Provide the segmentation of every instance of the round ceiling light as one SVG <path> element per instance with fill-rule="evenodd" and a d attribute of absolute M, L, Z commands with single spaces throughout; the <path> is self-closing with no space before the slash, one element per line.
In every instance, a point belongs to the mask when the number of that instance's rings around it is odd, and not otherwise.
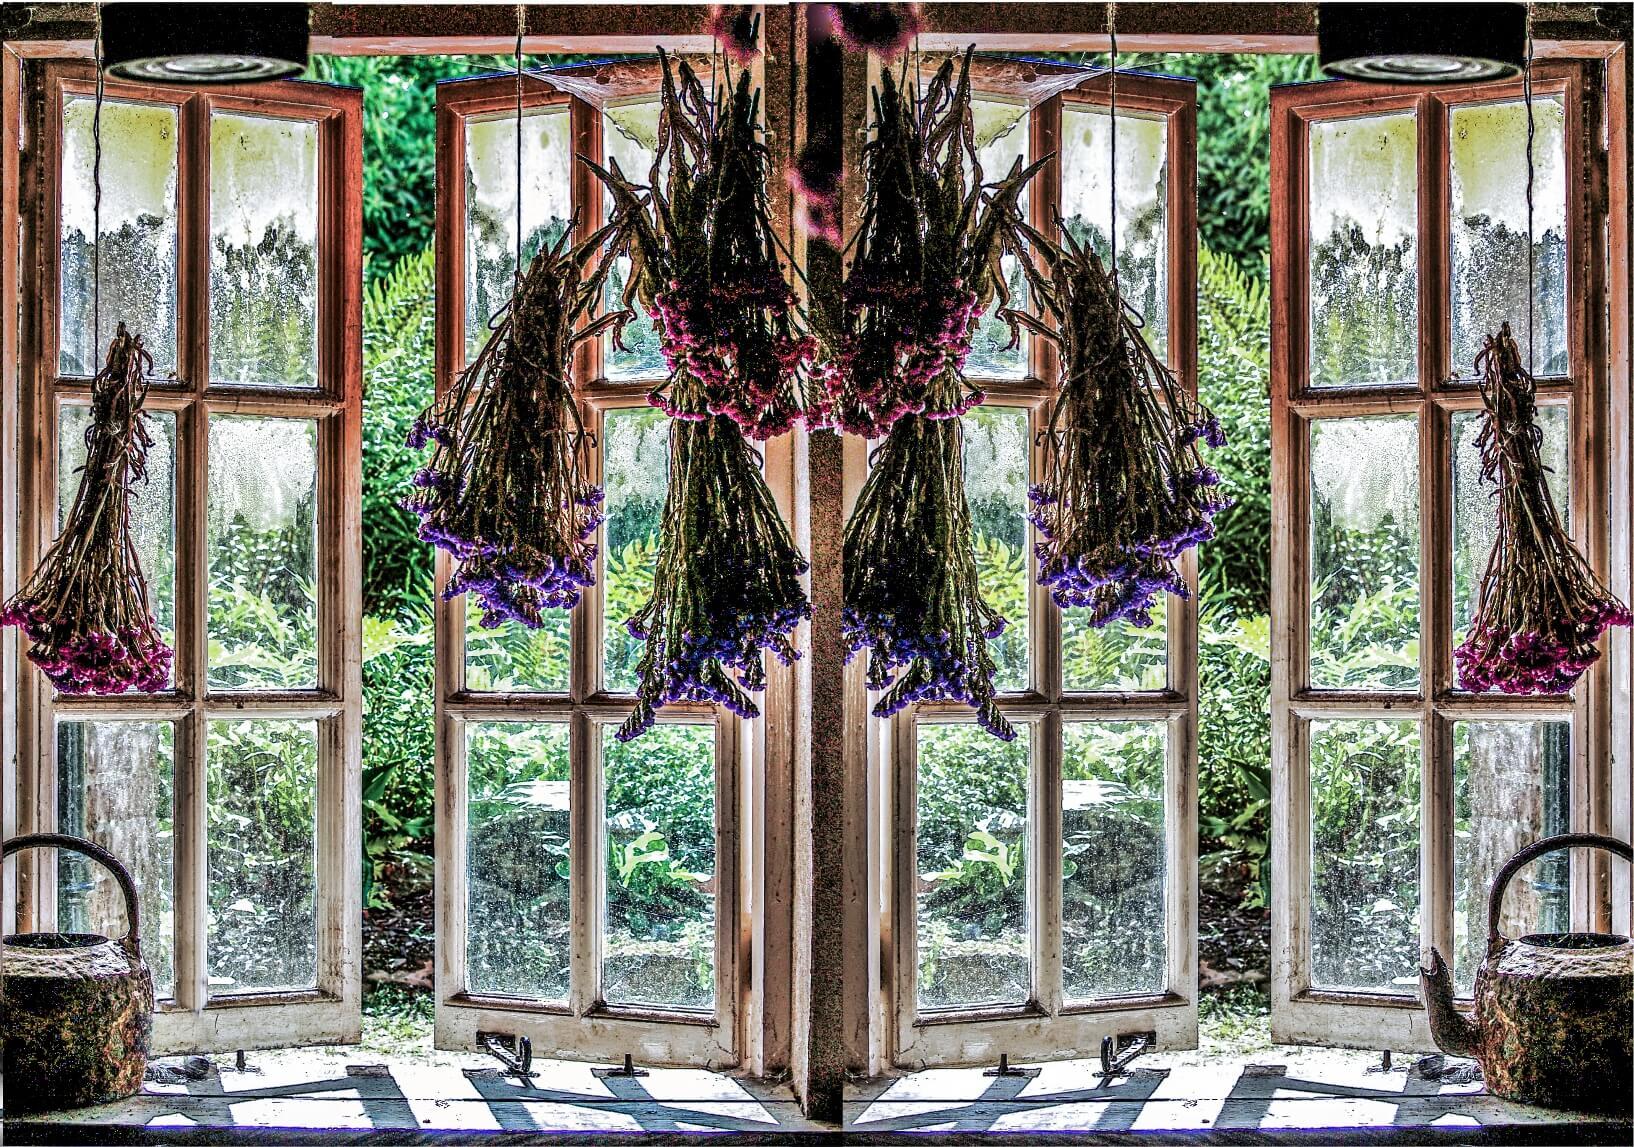
<path fill-rule="evenodd" d="M 103 67 L 109 76 L 152 83 L 191 84 L 233 84 L 284 78 L 305 72 L 308 61 L 308 4 L 296 3 L 194 5 L 133 3 L 110 3 L 102 6 Z"/>
<path fill-rule="evenodd" d="M 1526 59 L 1526 5 L 1522 3 L 1322 3 L 1318 5 L 1319 58 L 1322 69 L 1329 76 L 1381 83 L 1415 84 L 1470 83 L 1509 78 L 1520 74 Z"/>

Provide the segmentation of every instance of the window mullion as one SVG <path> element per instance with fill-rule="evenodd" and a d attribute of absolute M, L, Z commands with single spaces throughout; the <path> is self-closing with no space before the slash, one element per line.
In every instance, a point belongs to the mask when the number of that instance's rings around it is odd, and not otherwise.
<path fill-rule="evenodd" d="M 604 930 L 600 905 L 604 902 L 605 864 L 599 862 L 605 853 L 603 841 L 605 824 L 600 742 L 604 729 L 581 710 L 572 716 L 570 732 L 570 764 L 571 916 L 573 921 L 569 976 L 569 1005 L 573 1014 L 583 1016 L 595 1006 L 600 994 L 601 956 Z"/>
<path fill-rule="evenodd" d="M 1062 722 L 1059 710 L 1051 708 L 1034 726 L 1031 750 L 1032 825 L 1029 866 L 1036 887 L 1031 898 L 1035 916 L 1030 922 L 1035 965 L 1034 978 L 1035 1000 L 1047 1015 L 1055 1016 L 1061 1013 L 1064 996 L 1063 979 L 1062 800 Z"/>

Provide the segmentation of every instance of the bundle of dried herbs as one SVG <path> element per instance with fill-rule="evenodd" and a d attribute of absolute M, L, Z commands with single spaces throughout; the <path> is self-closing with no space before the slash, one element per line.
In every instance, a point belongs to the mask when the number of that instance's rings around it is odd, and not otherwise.
<path fill-rule="evenodd" d="M 906 414 L 953 419 L 983 400 L 982 393 L 958 380 L 982 312 L 997 299 L 1007 319 L 1008 290 L 999 263 L 1005 251 L 1022 252 L 1015 225 L 1021 192 L 1047 159 L 1023 168 L 1019 160 L 999 183 L 985 186 L 975 143 L 967 54 L 958 64 L 946 60 L 921 92 L 909 92 L 887 71 L 873 97 L 873 133 L 863 152 L 866 187 L 856 251 L 843 287 L 844 330 L 831 339 L 836 353 L 823 374 L 828 421 L 847 433 L 877 438 Z"/>
<path fill-rule="evenodd" d="M 1488 337 L 1477 360 L 1486 415 L 1477 443 L 1481 453 L 1483 480 L 1494 485 L 1497 502 L 1497 535 L 1480 585 L 1477 609 L 1465 641 L 1454 651 L 1460 688 L 1528 695 L 1566 693 L 1601 654 L 1595 643 L 1609 626 L 1631 624 L 1630 611 L 1607 591 L 1571 540 L 1552 500 L 1542 459 L 1542 432 L 1536 421 L 1535 382 L 1523 365 L 1507 323 L 1497 335 Z"/>
<path fill-rule="evenodd" d="M 29 638 L 28 656 L 63 694 L 116 694 L 128 691 L 159 692 L 168 685 L 173 653 L 160 636 L 149 603 L 145 576 L 132 538 L 130 505 L 134 487 L 146 479 L 146 458 L 152 443 L 142 408 L 153 363 L 139 336 L 132 336 L 120 322 L 102 370 L 91 382 L 91 420 L 85 434 L 86 452 L 79 487 L 63 528 L 27 584 L 0 611 L 0 625 L 16 625 Z"/>
<path fill-rule="evenodd" d="M 816 348 L 794 321 L 792 296 L 776 256 L 765 196 L 765 148 L 756 138 L 759 102 L 746 74 L 711 100 L 690 68 L 681 63 L 676 80 L 665 57 L 658 145 L 648 188 L 632 184 L 613 163 L 607 171 L 591 163 L 615 202 L 606 257 L 628 251 L 633 267 L 626 302 L 638 297 L 654 313 L 671 374 L 651 400 L 672 416 L 668 490 L 651 597 L 625 628 L 646 645 L 638 669 L 637 707 L 616 735 L 627 742 L 647 731 L 662 706 L 681 701 L 716 702 L 747 718 L 760 712 L 748 693 L 766 688 L 765 651 L 787 663 L 798 656 L 792 634 L 811 609 L 799 577 L 807 568 L 761 474 L 759 457 L 748 440 L 783 433 L 801 416 L 800 375 Z"/>
<path fill-rule="evenodd" d="M 664 55 L 660 121 L 649 187 L 634 185 L 612 160 L 607 170 L 586 160 L 610 191 L 632 264 L 624 304 L 639 300 L 654 319 L 670 376 L 648 399 L 673 417 L 696 420 L 719 414 L 734 419 L 749 437 L 760 440 L 787 433 L 803 415 L 803 378 L 817 346 L 796 320 L 794 295 L 784 278 L 766 196 L 768 151 L 759 137 L 759 95 L 747 71 L 711 96 L 685 61 L 674 67 Z"/>
<path fill-rule="evenodd" d="M 1008 302 L 998 261 L 1006 250 L 1023 251 L 1018 203 L 1021 191 L 1045 160 L 1024 169 L 1019 161 L 999 183 L 984 187 L 975 149 L 966 53 L 958 68 L 947 61 L 918 97 L 906 97 L 887 74 L 874 101 L 874 137 L 865 153 L 868 184 L 857 255 L 844 287 L 845 323 L 830 392 L 833 419 L 847 432 L 885 436 L 846 528 L 844 540 L 845 631 L 850 655 L 868 649 L 867 687 L 883 693 L 872 712 L 885 717 L 916 701 L 958 701 L 975 708 L 978 723 L 1003 740 L 1016 736 L 993 699 L 995 664 L 987 645 L 1007 624 L 981 597 L 964 480 L 960 415 L 984 397 L 961 377 L 977 318 L 993 299 Z"/>
<path fill-rule="evenodd" d="M 1202 459 L 1198 444 L 1223 445 L 1221 424 L 1189 394 L 1153 352 L 1120 299 L 1114 281 L 1094 252 L 1063 227 L 1060 247 L 1028 227 L 1027 232 L 1048 274 L 1028 263 L 1027 273 L 1040 308 L 1055 320 L 1052 326 L 1024 314 L 1017 320 L 1058 343 L 1063 376 L 1044 437 L 1044 479 L 1030 490 L 1031 518 L 1042 539 L 1037 543 L 1038 579 L 1061 607 L 1087 607 L 1091 625 L 1102 626 L 1121 617 L 1142 628 L 1151 624 L 1150 610 L 1158 593 L 1188 593 L 1174 562 L 1184 551 L 1213 536 L 1212 517 L 1231 503 L 1217 491 L 1219 477 Z"/>
<path fill-rule="evenodd" d="M 552 248 L 542 249 L 519 278 L 511 302 L 493 319 L 494 333 L 459 379 L 416 420 L 409 441 L 417 449 L 433 443 L 431 458 L 413 480 L 417 489 L 406 505 L 420 517 L 419 536 L 446 550 L 458 564 L 443 596 L 474 593 L 483 610 L 482 626 L 495 628 L 511 618 L 538 628 L 545 608 L 572 609 L 594 579 L 597 549 L 593 534 L 601 519 L 602 490 L 585 480 L 588 441 L 569 382 L 573 348 L 612 324 L 615 316 L 602 316 L 580 326 L 599 301 L 607 265 L 586 276 L 584 270 L 610 229 L 570 249 L 571 226 Z"/>
<path fill-rule="evenodd" d="M 963 473 L 961 422 L 912 414 L 898 420 L 872 458 L 872 468 L 844 533 L 844 629 L 849 655 L 868 650 L 867 688 L 884 693 L 872 712 L 886 718 L 916 701 L 958 701 L 975 708 L 978 723 L 1004 741 L 1016 735 L 995 704 L 993 680 L 996 665 L 986 643 L 1003 632 L 1006 622 L 981 596 Z"/>
<path fill-rule="evenodd" d="M 761 475 L 759 458 L 732 420 L 717 416 L 700 421 L 676 420 L 670 432 L 670 476 L 652 595 L 638 613 L 625 622 L 628 633 L 646 643 L 638 668 L 637 708 L 616 734 L 624 742 L 639 736 L 654 723 L 658 707 L 681 701 L 716 702 L 742 717 L 758 717 L 759 709 L 747 692 L 766 688 L 763 651 L 769 651 L 786 665 L 799 656 L 791 635 L 811 609 L 799 578 L 807 569 Z"/>

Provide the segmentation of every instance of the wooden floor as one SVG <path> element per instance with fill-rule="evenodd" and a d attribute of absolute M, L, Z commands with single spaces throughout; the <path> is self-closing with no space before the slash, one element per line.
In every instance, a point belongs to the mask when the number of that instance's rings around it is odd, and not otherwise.
<path fill-rule="evenodd" d="M 827 1142 L 943 1144 L 1042 1139 L 1057 1143 L 1629 1143 L 1634 1134 L 1629 1118 L 1583 1117 L 1510 1104 L 1485 1095 L 1463 1061 L 1403 1060 L 1384 1071 L 1376 1054 L 1277 1047 L 1247 1060 L 1192 1054 L 1143 1056 L 1126 1076 L 1102 1086 L 1097 1063 L 1077 1061 L 1029 1067 L 1000 1078 L 976 1069 L 938 1070 L 860 1084 L 850 1091 L 845 1130 L 806 1122 L 787 1089 L 697 1070 L 657 1070 L 631 1079 L 585 1064 L 541 1060 L 526 1087 L 479 1056 L 427 1051 L 385 1058 L 357 1049 L 307 1049 L 251 1054 L 242 1072 L 228 1059 L 196 1081 L 149 1084 L 141 1095 L 122 1102 L 49 1116 L 7 1116 L 4 1131 L 7 1144 L 157 1143 L 358 1144 L 477 1143 L 804 1143 Z"/>

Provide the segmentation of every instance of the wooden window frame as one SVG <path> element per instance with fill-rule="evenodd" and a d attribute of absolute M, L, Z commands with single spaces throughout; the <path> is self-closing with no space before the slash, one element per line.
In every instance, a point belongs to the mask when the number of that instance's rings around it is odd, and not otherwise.
<path fill-rule="evenodd" d="M 1014 1059 L 1062 1059 L 1098 1054 L 1101 1039 L 1151 1031 L 1165 1050 L 1197 1045 L 1196 738 L 1196 551 L 1188 551 L 1178 564 L 1192 597 L 1168 599 L 1166 687 L 1152 691 L 1067 691 L 1062 683 L 1061 612 L 1036 580 L 1030 528 L 1028 552 L 1030 688 L 1000 695 L 999 708 L 1013 721 L 1030 723 L 1027 870 L 1033 989 L 1026 1004 L 920 1013 L 917 1006 L 917 729 L 920 724 L 970 723 L 969 709 L 952 703 L 921 703 L 886 721 L 867 717 L 871 755 L 888 791 L 882 882 L 891 895 L 881 931 L 890 975 L 886 982 L 890 1061 L 905 1068 L 995 1061 L 1001 1051 Z M 1163 722 L 1166 729 L 1165 808 L 1166 991 L 1066 1004 L 1061 987 L 1061 775 L 1063 723 L 1074 720 Z M 1119 74 L 1117 111 L 1163 117 L 1167 122 L 1169 364 L 1189 393 L 1196 393 L 1196 107 L 1193 81 L 1137 74 Z M 1029 375 L 1022 381 L 981 380 L 988 406 L 1027 409 L 1032 446 L 1030 480 L 1037 481 L 1044 465 L 1040 440 L 1059 371 L 1055 346 L 1038 336 L 1028 336 Z M 1039 103 L 1030 110 L 1030 155 L 1058 154 L 1062 104 L 1108 107 L 1110 79 L 1102 73 Z M 1050 164 L 1037 178 L 1030 192 L 1031 223 L 1051 236 L 1060 199 L 1060 168 Z M 866 472 L 866 442 L 847 438 L 848 499 L 853 502 Z M 864 716 L 860 657 L 849 670 L 854 720 Z"/>
<path fill-rule="evenodd" d="M 1343 81 L 1273 88 L 1271 109 L 1272 185 L 1272 674 L 1272 1031 L 1275 1041 L 1431 1052 L 1427 1019 L 1415 989 L 1396 994 L 1318 988 L 1311 986 L 1309 725 L 1314 719 L 1415 719 L 1421 734 L 1419 933 L 1423 960 L 1432 944 L 1450 958 L 1453 938 L 1453 725 L 1457 720 L 1551 718 L 1571 721 L 1572 830 L 1608 831 L 1609 659 L 1602 658 L 1570 696 L 1533 698 L 1456 691 L 1452 658 L 1452 417 L 1483 408 L 1476 380 L 1451 378 L 1450 248 L 1448 122 L 1450 107 L 1521 100 L 1522 82 L 1469 87 L 1390 89 Z M 1309 433 L 1312 420 L 1389 414 L 1416 416 L 1419 442 L 1419 686 L 1405 690 L 1313 688 L 1309 678 Z M 1419 338 L 1417 383 L 1404 386 L 1309 386 L 1308 381 L 1308 124 L 1410 110 L 1417 117 Z M 1584 65 L 1559 60 L 1534 67 L 1533 93 L 1564 99 L 1567 203 L 1566 334 L 1570 377 L 1538 379 L 1539 402 L 1568 404 L 1571 445 L 1570 529 L 1596 571 L 1605 576 L 1608 559 L 1608 369 L 1603 326 L 1591 317 L 1593 299 L 1604 299 L 1603 202 L 1596 206 L 1597 96 Z M 1604 927 L 1611 917 L 1604 866 L 1573 859 L 1571 906 L 1573 927 Z"/>
<path fill-rule="evenodd" d="M 600 994 L 602 909 L 605 902 L 605 845 L 600 743 L 634 709 L 635 696 L 604 689 L 602 613 L 606 546 L 601 547 L 597 578 L 571 616 L 569 691 L 565 693 L 477 691 L 465 687 L 465 598 L 442 599 L 453 565 L 441 548 L 436 553 L 437 908 L 435 1044 L 464 1051 L 476 1047 L 479 1030 L 528 1036 L 537 1054 L 604 1060 L 628 1049 L 638 1061 L 718 1068 L 737 1064 L 743 1056 L 739 1029 L 751 932 L 741 827 L 750 761 L 760 756 L 751 727 L 721 707 L 678 703 L 662 709 L 659 721 L 710 725 L 714 729 L 716 773 L 715 1008 L 710 1012 L 605 1003 Z M 565 721 L 570 727 L 572 871 L 586 875 L 571 882 L 572 946 L 569 995 L 565 1004 L 469 991 L 465 951 L 466 797 L 464 727 L 474 721 Z M 438 146 L 436 363 L 438 393 L 446 391 L 465 364 L 465 124 L 472 119 L 516 112 L 516 77 L 502 75 L 447 83 L 438 90 Z M 609 411 L 647 408 L 646 395 L 658 379 L 609 382 L 602 376 L 603 340 L 585 340 L 575 354 L 576 391 L 586 426 L 595 437 L 590 480 L 600 484 L 602 431 Z M 601 158 L 602 109 L 551 88 L 531 73 L 524 88 L 523 108 L 570 106 L 574 153 Z M 602 189 L 586 165 L 574 164 L 571 196 L 579 215 L 573 241 L 582 242 L 599 228 L 603 209 Z M 767 450 L 769 471 L 788 466 L 787 450 Z M 651 91 L 657 92 L 657 60 L 653 60 Z"/>
<path fill-rule="evenodd" d="M 176 662 L 173 688 L 151 695 L 61 697 L 26 659 L 18 658 L 19 759 L 39 764 L 19 771 L 19 831 L 55 831 L 57 720 L 145 720 L 171 722 L 174 729 L 175 997 L 156 1007 L 154 1051 L 173 1053 L 356 1041 L 361 1033 L 361 812 L 359 799 L 361 728 L 361 91 L 293 81 L 241 86 L 227 92 L 107 81 L 104 98 L 175 107 L 178 121 L 177 379 L 153 381 L 145 407 L 176 416 Z M 210 996 L 205 943 L 208 902 L 205 761 L 208 721 L 228 717 L 310 720 L 317 724 L 316 855 L 317 985 L 306 990 Z M 309 690 L 210 689 L 206 685 L 208 558 L 205 543 L 209 418 L 213 413 L 313 419 L 317 428 L 317 684 Z M 209 118 L 215 109 L 318 124 L 318 386 L 251 386 L 209 382 Z M 90 379 L 58 376 L 59 230 L 64 97 L 94 95 L 96 83 L 89 65 L 47 63 L 40 70 L 37 135 L 42 145 L 30 239 L 40 268 L 32 357 L 23 370 L 20 567 L 31 570 L 56 533 L 58 409 L 90 400 Z M 56 926 L 55 855 L 40 853 L 19 857 L 19 924 L 46 931 Z"/>

